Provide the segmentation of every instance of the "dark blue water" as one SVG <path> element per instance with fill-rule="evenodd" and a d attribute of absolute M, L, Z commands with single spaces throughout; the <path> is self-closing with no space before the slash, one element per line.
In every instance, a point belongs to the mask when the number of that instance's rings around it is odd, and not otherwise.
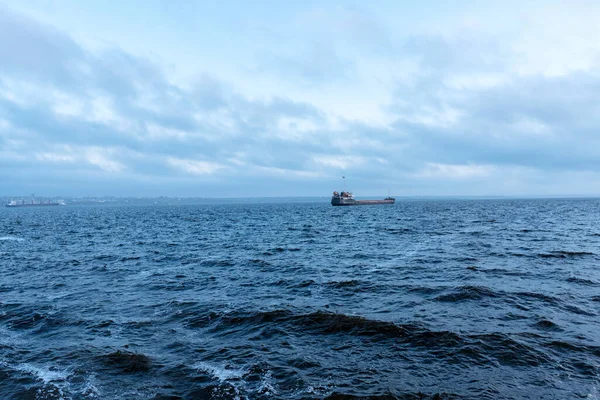
<path fill-rule="evenodd" d="M 598 399 L 600 364 L 600 200 L 572 200 L 404 201 L 392 206 L 332 207 L 328 204 L 241 204 L 188 206 L 68 207 L 0 210 L 0 398 L 31 399 L 228 399 L 232 398 L 317 399 L 375 398 L 426 399 Z"/>

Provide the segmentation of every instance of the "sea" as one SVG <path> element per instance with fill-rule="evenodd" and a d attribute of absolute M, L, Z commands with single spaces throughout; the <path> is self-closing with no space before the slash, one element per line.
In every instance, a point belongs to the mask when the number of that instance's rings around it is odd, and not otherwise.
<path fill-rule="evenodd" d="M 173 205 L 101 205 L 0 209 L 0 399 L 587 399 L 600 399 L 600 199 L 398 199 L 394 205 L 332 207 L 327 201 L 247 202 Z"/>

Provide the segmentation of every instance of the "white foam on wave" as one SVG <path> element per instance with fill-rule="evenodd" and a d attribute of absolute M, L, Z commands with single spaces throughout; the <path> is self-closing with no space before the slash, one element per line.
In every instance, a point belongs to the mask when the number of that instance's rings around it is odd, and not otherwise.
<path fill-rule="evenodd" d="M 29 364 L 20 364 L 14 369 L 34 375 L 37 378 L 41 380 L 46 384 L 60 382 L 65 382 L 70 374 L 65 371 L 39 367 Z"/>
<path fill-rule="evenodd" d="M 594 387 L 593 385 L 591 393 L 590 393 L 585 397 L 592 400 L 597 400 L 600 398 L 599 395 L 598 391 L 595 385 Z"/>
<path fill-rule="evenodd" d="M 240 368 L 233 368 L 229 366 L 220 366 L 214 365 L 204 362 L 198 362 L 192 367 L 200 371 L 206 372 L 217 378 L 222 383 L 226 383 L 231 385 L 235 392 L 234 399 L 242 399 L 240 391 L 244 390 L 247 384 L 242 378 L 250 371 Z M 269 369 L 265 374 L 261 376 L 259 386 L 255 389 L 260 396 L 266 397 L 270 397 L 278 394 L 272 373 Z"/>
<path fill-rule="evenodd" d="M 6 363 L 2 363 L 12 369 L 28 374 L 33 375 L 33 377 L 43 382 L 44 386 L 38 389 L 38 394 L 41 398 L 45 398 L 49 392 L 54 395 L 58 394 L 61 400 L 66 399 L 65 392 L 68 392 L 68 388 L 70 384 L 67 380 L 71 374 L 65 371 L 57 370 L 53 368 L 49 368 L 37 366 L 31 364 L 25 363 L 12 366 Z M 48 388 L 50 387 L 54 388 L 54 390 Z M 58 393 L 53 391 L 57 389 Z"/>
<path fill-rule="evenodd" d="M 160 268 L 156 269 L 147 269 L 139 271 L 136 275 L 136 277 L 141 278 L 148 278 L 156 276 L 161 276 L 165 274 L 165 272 L 163 268 Z"/>
<path fill-rule="evenodd" d="M 21 242 L 25 240 L 25 239 L 12 236 L 2 236 L 1 238 L 0 236 L 0 241 L 16 241 Z"/>
<path fill-rule="evenodd" d="M 209 364 L 205 362 L 198 362 L 192 368 L 209 373 L 218 379 L 222 383 L 226 383 L 232 387 L 234 392 L 232 397 L 233 400 L 241 400 L 242 398 L 240 391 L 241 390 L 239 386 L 244 386 L 244 381 L 240 379 L 245 375 L 247 371 L 240 369 L 231 368 L 228 366 L 218 366 Z M 218 389 L 214 387 L 213 394 L 217 393 Z"/>
<path fill-rule="evenodd" d="M 22 334 L 16 332 L 5 328 L 0 326 L 0 345 L 11 347 L 17 345 L 22 345 L 26 342 L 22 338 Z M 1 317 L 7 314 L 4 312 L 0 312 L 0 317 Z M 0 365 L 8 365 L 4 362 L 0 362 Z"/>
<path fill-rule="evenodd" d="M 275 387 L 275 383 L 272 374 L 270 370 L 269 370 L 261 377 L 260 386 L 258 389 L 258 393 L 265 396 L 272 396 L 278 393 Z"/>
<path fill-rule="evenodd" d="M 241 379 L 246 373 L 246 371 L 242 369 L 236 369 L 228 367 L 222 367 L 213 365 L 203 362 L 199 362 L 194 365 L 193 368 L 209 373 L 214 376 L 222 382 L 233 379 Z"/>
<path fill-rule="evenodd" d="M 46 387 L 50 386 L 58 390 L 60 399 L 70 399 L 69 391 L 72 389 L 69 380 L 72 374 L 71 372 L 59 370 L 51 367 L 47 368 L 26 363 L 12 366 L 1 360 L 0 365 L 28 374 L 32 375 L 37 379 L 43 382 Z M 85 377 L 83 385 L 78 391 L 80 395 L 86 398 L 100 398 L 101 393 L 96 386 L 95 374 L 92 374 Z M 40 388 L 38 392 L 42 398 L 45 398 L 44 394 L 45 388 Z"/>
<path fill-rule="evenodd" d="M 95 375 L 92 374 L 86 378 L 84 385 L 80 392 L 81 394 L 82 395 L 88 398 L 99 398 L 100 394 L 100 392 L 96 386 L 95 385 L 96 382 Z"/>

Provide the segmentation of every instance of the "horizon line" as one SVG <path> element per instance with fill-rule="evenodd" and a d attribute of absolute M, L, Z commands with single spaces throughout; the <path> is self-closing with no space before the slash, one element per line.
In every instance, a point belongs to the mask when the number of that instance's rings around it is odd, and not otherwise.
<path fill-rule="evenodd" d="M 199 200 L 223 200 L 246 199 L 323 199 L 332 197 L 330 196 L 295 196 L 291 195 L 277 196 L 246 196 L 242 197 L 222 196 L 189 196 L 167 195 L 145 196 L 123 195 L 54 195 L 46 196 L 42 195 L 38 196 L 24 195 L 0 195 L 0 198 L 51 198 L 55 199 L 60 198 L 85 199 L 101 198 L 122 199 L 176 199 Z M 521 199 L 537 198 L 541 199 L 548 198 L 600 198 L 600 194 L 535 194 L 489 195 L 475 195 L 453 194 L 449 195 L 435 194 L 430 195 L 391 195 L 397 199 L 402 198 L 406 199 L 417 198 L 482 198 Z M 372 197 L 381 197 L 381 195 L 361 195 L 356 198 Z"/>

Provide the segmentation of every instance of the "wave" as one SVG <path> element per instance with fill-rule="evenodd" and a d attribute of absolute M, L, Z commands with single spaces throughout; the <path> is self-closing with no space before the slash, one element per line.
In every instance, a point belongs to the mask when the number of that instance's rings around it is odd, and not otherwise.
<path fill-rule="evenodd" d="M 597 282 L 592 280 L 582 278 L 574 277 L 573 276 L 566 279 L 567 282 L 590 286 L 596 286 L 600 284 L 600 283 Z"/>
<path fill-rule="evenodd" d="M 545 346 L 555 350 L 564 351 L 568 351 L 576 353 L 584 353 L 593 355 L 600 358 L 600 346 L 587 345 L 579 343 L 575 343 L 564 341 L 557 340 L 544 343 L 544 347 Z"/>
<path fill-rule="evenodd" d="M 435 298 L 436 301 L 445 302 L 458 302 L 468 300 L 479 300 L 485 298 L 495 298 L 500 296 L 501 294 L 490 289 L 486 287 L 480 286 L 472 286 L 468 285 L 455 288 L 449 293 L 439 296 Z"/>
<path fill-rule="evenodd" d="M 125 256 L 127 257 L 123 257 L 119 260 L 122 262 L 131 261 L 140 260 L 141 258 L 141 256 Z"/>
<path fill-rule="evenodd" d="M 235 262 L 231 261 L 233 260 L 223 259 L 225 260 L 207 260 L 200 263 L 200 265 L 207 267 L 228 267 L 235 266 Z"/>
<path fill-rule="evenodd" d="M 268 311 L 254 312 L 236 312 L 221 315 L 213 328 L 213 332 L 226 331 L 233 326 L 275 324 L 281 327 L 292 327 L 316 334 L 351 334 L 361 336 L 374 336 L 378 335 L 390 337 L 403 337 L 405 333 L 405 328 L 390 322 L 368 319 L 364 317 L 321 311 L 305 314 L 296 314 L 289 310 L 282 309 Z"/>
<path fill-rule="evenodd" d="M 116 255 L 106 254 L 102 254 L 94 257 L 94 260 L 105 261 L 118 261 L 120 258 Z"/>
<path fill-rule="evenodd" d="M 512 270 L 500 268 L 490 268 L 488 269 L 475 269 L 478 271 L 482 272 L 482 273 L 499 275 L 514 276 L 526 276 L 529 274 L 528 273 L 521 271 Z"/>
<path fill-rule="evenodd" d="M 514 297 L 519 298 L 532 299 L 539 300 L 545 303 L 552 305 L 560 305 L 560 299 L 552 296 L 540 293 L 534 292 L 514 292 L 510 294 Z"/>
<path fill-rule="evenodd" d="M 435 331 L 420 325 L 408 324 L 399 324 L 392 322 L 366 318 L 362 316 L 320 311 L 304 314 L 298 314 L 286 309 L 268 311 L 227 313 L 212 319 L 211 333 L 227 335 L 230 331 L 238 333 L 244 330 L 252 332 L 270 325 L 276 325 L 278 334 L 292 331 L 315 335 L 348 335 L 362 337 L 373 343 L 389 340 L 393 340 L 395 344 L 426 349 L 440 358 L 445 358 L 453 362 L 487 364 L 491 358 L 504 365 L 534 366 L 551 361 L 545 354 L 507 334 L 497 333 L 473 335 L 447 331 Z"/>
<path fill-rule="evenodd" d="M 541 258 L 561 258 L 561 259 L 578 257 L 591 256 L 595 255 L 595 253 L 583 251 L 564 251 L 554 251 L 547 253 L 538 253 L 537 256 Z"/>
<path fill-rule="evenodd" d="M 88 327 L 91 329 L 97 329 L 106 328 L 111 326 L 115 324 L 115 322 L 114 321 L 109 319 L 110 320 L 104 320 L 97 322 L 94 323 L 90 326 Z"/>
<path fill-rule="evenodd" d="M 280 332 L 285 332 L 285 327 L 291 330 L 321 335 L 349 335 L 367 338 L 375 342 L 393 339 L 406 344 L 430 349 L 448 347 L 452 348 L 464 343 L 464 338 L 454 332 L 446 331 L 431 331 L 422 327 L 408 324 L 402 325 L 391 322 L 370 319 L 360 316 L 318 311 L 308 314 L 302 314 L 298 315 L 288 310 L 275 310 L 271 311 L 236 315 L 223 315 L 211 332 L 222 332 L 226 334 L 231 329 L 239 333 L 240 325 L 247 325 L 247 328 L 259 326 L 263 327 L 266 324 L 274 324 L 278 326 Z"/>
<path fill-rule="evenodd" d="M 479 261 L 477 258 L 464 256 L 462 257 L 456 257 L 451 259 L 458 262 L 475 262 Z"/>
<path fill-rule="evenodd" d="M 391 322 L 373 320 L 360 316 L 341 314 L 328 312 L 318 311 L 308 314 L 300 315 L 296 315 L 291 318 L 295 325 L 300 325 L 305 327 L 309 330 L 327 334 L 340 333 L 345 333 L 363 336 L 374 336 L 378 335 L 388 337 L 402 337 L 406 335 L 406 328 Z"/>
<path fill-rule="evenodd" d="M 306 280 L 300 282 L 292 287 L 300 288 L 303 288 L 311 286 L 316 283 L 315 282 L 315 281 L 311 279 Z"/>
<path fill-rule="evenodd" d="M 202 381 L 209 383 L 201 389 L 186 393 L 185 398 L 235 399 L 258 398 L 266 398 L 274 396 L 278 394 L 277 386 L 269 365 L 264 363 L 251 365 L 233 365 L 229 363 L 200 361 L 192 365 L 192 369 L 201 375 L 200 377 L 193 379 L 197 382 Z"/>
<path fill-rule="evenodd" d="M 59 370 L 41 367 L 25 363 L 27 364 L 22 364 L 15 367 L 17 370 L 28 373 L 47 384 L 53 382 L 61 381 L 65 381 L 70 375 L 68 372 Z"/>
<path fill-rule="evenodd" d="M 151 367 L 151 362 L 149 357 L 144 354 L 118 350 L 111 353 L 100 356 L 101 360 L 105 365 L 125 373 L 129 373 L 148 372 Z"/>
<path fill-rule="evenodd" d="M 517 340 L 506 334 L 500 333 L 490 333 L 492 334 L 474 335 L 470 338 L 480 340 L 478 351 L 492 357 L 502 364 L 512 366 L 536 366 L 547 363 L 553 362 L 545 353 Z"/>
<path fill-rule="evenodd" d="M 399 394 L 388 392 L 381 394 L 370 395 L 341 393 L 339 392 L 334 392 L 323 399 L 326 400 L 458 400 L 463 398 L 454 394 L 449 394 L 444 392 L 429 394 L 421 392 L 406 392 Z"/>
<path fill-rule="evenodd" d="M 0 236 L 0 241 L 14 241 L 21 242 L 25 240 L 26 239 L 12 236 L 2 236 L 1 238 Z"/>
<path fill-rule="evenodd" d="M 545 319 L 540 319 L 539 321 L 534 324 L 533 325 L 534 328 L 545 331 L 561 331 L 563 330 L 560 326 L 553 322 L 549 320 Z"/>
<path fill-rule="evenodd" d="M 404 289 L 408 292 L 413 293 L 417 293 L 425 295 L 430 295 L 437 294 L 444 290 L 444 287 L 438 287 L 407 285 L 409 286 L 404 286 Z"/>
<path fill-rule="evenodd" d="M 64 318 L 62 314 L 56 311 L 53 307 L 47 306 L 38 306 L 16 303 L 0 303 L 0 310 L 3 310 L 0 314 L 0 321 L 4 320 L 9 327 L 13 329 L 24 330 L 34 330 L 38 333 L 44 332 L 50 329 L 57 328 L 70 324 L 77 324 L 77 322 L 70 321 Z"/>
<path fill-rule="evenodd" d="M 280 253 L 288 251 L 292 252 L 296 252 L 302 250 L 299 248 L 293 247 L 289 248 L 277 247 L 272 249 L 262 254 L 268 255 L 272 255 L 276 253 Z"/>
<path fill-rule="evenodd" d="M 444 260 L 440 258 L 436 258 L 433 256 L 428 257 L 430 258 L 416 258 L 412 259 L 412 262 L 419 264 L 439 264 L 444 262 Z"/>
<path fill-rule="evenodd" d="M 598 374 L 599 369 L 596 365 L 580 360 L 575 360 L 570 363 L 571 369 L 575 369 L 577 373 L 590 377 L 595 378 L 599 375 Z M 595 398 L 591 396 L 593 395 L 588 395 L 587 398 Z"/>
<path fill-rule="evenodd" d="M 574 305 L 568 304 L 567 305 L 563 305 L 561 308 L 567 311 L 575 314 L 593 317 L 597 316 L 597 314 L 583 309 Z"/>
<path fill-rule="evenodd" d="M 233 379 L 239 379 L 243 377 L 248 371 L 244 369 L 238 368 L 234 368 L 230 366 L 219 366 L 211 364 L 204 362 L 199 362 L 192 366 L 194 369 L 202 371 L 207 372 L 222 382 Z"/>
<path fill-rule="evenodd" d="M 508 255 L 512 257 L 523 258 L 535 258 L 535 256 L 534 255 L 521 253 L 515 252 L 509 252 Z M 505 257 L 507 255 L 502 253 L 501 257 Z"/>
<path fill-rule="evenodd" d="M 249 260 L 249 262 L 254 265 L 263 266 L 270 266 L 273 265 L 269 262 L 265 260 L 259 259 L 253 259 Z"/>
<path fill-rule="evenodd" d="M 524 315 L 512 313 L 513 312 L 510 312 L 508 313 L 502 317 L 500 317 L 500 319 L 506 321 L 525 320 L 529 318 L 529 317 Z"/>
<path fill-rule="evenodd" d="M 360 259 L 358 260 L 368 259 L 372 258 L 372 256 L 367 254 L 361 253 L 357 253 L 350 257 L 353 259 Z"/>
<path fill-rule="evenodd" d="M 383 231 L 391 234 L 398 235 L 412 233 L 416 232 L 412 229 L 408 228 L 383 228 Z"/>
<path fill-rule="evenodd" d="M 382 285 L 377 285 L 372 282 L 365 281 L 353 279 L 354 280 L 333 281 L 325 283 L 325 286 L 333 289 L 348 290 L 354 292 L 364 292 L 366 291 L 380 293 L 386 290 Z"/>
<path fill-rule="evenodd" d="M 483 231 L 468 231 L 466 232 L 461 232 L 464 234 L 474 236 L 483 236 L 487 233 Z"/>
<path fill-rule="evenodd" d="M 0 285 L 0 293 L 7 292 L 9 292 L 15 290 L 15 288 L 9 285 Z M 2 256 L 2 254 L 0 251 L 0 256 Z"/>
<path fill-rule="evenodd" d="M 174 397 L 168 397 L 165 399 L 162 397 L 151 399 L 154 400 L 169 400 L 194 399 L 228 400 L 231 399 L 237 400 L 246 399 L 247 397 L 242 394 L 239 388 L 227 382 L 214 385 L 210 385 L 194 390 L 194 389 L 189 392 L 183 397 L 176 396 Z"/>
<path fill-rule="evenodd" d="M 3 394 L 3 398 L 28 399 L 61 399 L 70 398 L 68 391 L 69 385 L 68 379 L 71 377 L 72 373 L 67 371 L 58 369 L 52 366 L 48 366 L 36 365 L 32 363 L 26 363 L 11 365 L 5 362 L 0 362 L 0 376 L 2 376 L 0 383 L 0 390 Z"/>
<path fill-rule="evenodd" d="M 346 281 L 336 281 L 328 282 L 324 285 L 334 288 L 337 288 L 354 287 L 358 286 L 362 283 L 358 280 L 350 280 Z"/>

